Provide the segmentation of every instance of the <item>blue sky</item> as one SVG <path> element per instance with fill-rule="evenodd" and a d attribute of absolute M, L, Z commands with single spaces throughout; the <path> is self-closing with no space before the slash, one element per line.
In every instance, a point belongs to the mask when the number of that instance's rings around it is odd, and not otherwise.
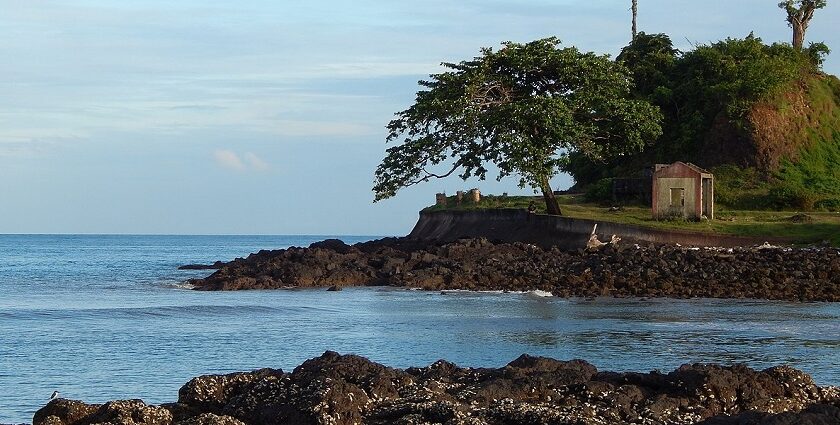
<path fill-rule="evenodd" d="M 439 62 L 472 58 L 481 46 L 497 46 L 503 40 L 522 42 L 553 35 L 582 49 L 615 55 L 629 38 L 629 1 L 531 0 L 394 1 L 376 0 L 337 1 L 85 0 L 0 0 L 0 174 L 0 233 L 344 234 L 401 235 L 409 232 L 420 208 L 433 202 L 435 192 L 477 187 L 486 192 L 524 193 L 513 180 L 466 183 L 454 178 L 407 189 L 391 200 L 372 204 L 373 171 L 385 153 L 384 126 L 395 112 L 409 106 L 418 87 L 416 81 L 440 69 Z M 640 1 L 639 30 L 669 33 L 679 49 L 754 32 L 766 41 L 788 41 L 791 33 L 775 0 Z M 815 16 L 807 38 L 840 49 L 840 37 L 832 28 L 840 19 L 840 7 L 831 2 Z M 840 74 L 839 55 L 829 56 L 825 71 Z M 567 188 L 570 179 L 560 176 L 553 185 Z"/>

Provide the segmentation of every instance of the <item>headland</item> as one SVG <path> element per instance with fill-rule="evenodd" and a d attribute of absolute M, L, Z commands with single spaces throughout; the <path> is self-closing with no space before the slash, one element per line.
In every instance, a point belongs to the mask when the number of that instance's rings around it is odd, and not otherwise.
<path fill-rule="evenodd" d="M 208 277 L 188 281 L 198 290 L 278 289 L 319 287 L 335 289 L 350 286 L 387 286 L 437 290 L 460 290 L 545 291 L 560 297 L 598 297 L 745 298 L 802 301 L 840 301 L 840 250 L 830 247 L 783 247 L 766 244 L 750 246 L 756 239 L 683 232 L 644 230 L 617 224 L 608 224 L 600 227 L 609 231 L 621 230 L 623 241 L 593 250 L 584 249 L 590 223 L 547 216 L 529 217 L 524 211 L 424 212 L 411 234 L 403 238 L 388 238 L 349 246 L 338 240 L 325 240 L 304 248 L 299 247 L 259 252 L 227 263 Z M 663 243 L 655 238 L 675 238 L 687 244 Z"/>

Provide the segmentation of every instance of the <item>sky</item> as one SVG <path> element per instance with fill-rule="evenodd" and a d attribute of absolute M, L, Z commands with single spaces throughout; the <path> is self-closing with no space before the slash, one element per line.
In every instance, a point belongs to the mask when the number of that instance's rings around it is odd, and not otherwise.
<path fill-rule="evenodd" d="M 455 62 L 476 56 L 481 47 L 498 47 L 502 41 L 525 42 L 553 35 L 582 50 L 615 55 L 630 39 L 630 1 L 552 0 L 405 0 L 303 1 L 281 0 L 0 0 L 0 209 L 0 233 L 243 234 L 404 235 L 410 231 L 420 209 L 434 202 L 434 193 L 477 187 L 485 193 L 533 193 L 516 187 L 517 179 L 463 182 L 455 176 L 402 190 L 395 198 L 373 204 L 373 172 L 385 153 L 385 126 L 394 114 L 410 106 L 418 89 L 417 81 L 441 70 L 440 62 Z M 791 33 L 775 0 L 639 0 L 639 31 L 669 34 L 679 49 L 753 33 L 768 42 L 789 41 Z M 815 14 L 806 41 L 822 41 L 840 50 L 840 34 L 832 29 L 840 20 L 840 6 L 833 2 Z M 840 53 L 827 59 L 824 71 L 840 75 Z M 554 179 L 555 188 L 567 188 L 572 183 L 567 175 Z"/>

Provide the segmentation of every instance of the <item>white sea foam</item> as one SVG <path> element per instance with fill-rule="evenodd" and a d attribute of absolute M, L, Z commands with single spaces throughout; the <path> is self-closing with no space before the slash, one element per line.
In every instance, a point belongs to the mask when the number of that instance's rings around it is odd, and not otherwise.
<path fill-rule="evenodd" d="M 531 295 L 539 297 L 551 297 L 554 295 L 547 291 L 538 290 L 526 291 L 495 290 L 481 290 L 451 289 L 440 290 L 440 294 L 468 294 L 472 293 L 479 294 L 501 294 L 524 295 Z"/>
<path fill-rule="evenodd" d="M 192 290 L 196 288 L 196 285 L 192 284 L 188 282 L 184 281 L 185 282 L 176 282 L 168 283 L 164 285 L 165 287 L 170 288 L 177 289 Z"/>
<path fill-rule="evenodd" d="M 522 294 L 526 292 L 516 291 L 492 290 L 481 290 L 475 291 L 477 290 L 457 289 L 446 289 L 439 292 L 442 294 L 450 294 L 448 293 L 456 294 L 460 293 L 465 294 L 471 293 L 486 294 Z"/>

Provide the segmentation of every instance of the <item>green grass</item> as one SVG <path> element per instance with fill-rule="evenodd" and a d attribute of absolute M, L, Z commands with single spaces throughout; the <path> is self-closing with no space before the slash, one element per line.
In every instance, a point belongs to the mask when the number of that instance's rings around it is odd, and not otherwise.
<path fill-rule="evenodd" d="M 763 236 L 789 238 L 796 244 L 810 244 L 828 241 L 834 246 L 840 246 L 840 213 L 832 212 L 808 212 L 811 221 L 807 223 L 794 222 L 791 218 L 799 212 L 793 211 L 758 211 L 716 210 L 716 220 L 692 221 L 663 221 L 653 220 L 650 208 L 641 206 L 625 206 L 622 211 L 612 212 L 609 208 L 584 201 L 583 195 L 562 195 L 558 197 L 564 217 L 568 217 L 635 225 L 658 229 L 691 231 L 743 236 L 759 237 Z M 447 206 L 437 206 L 427 207 L 424 211 L 462 210 L 474 210 L 506 208 L 526 209 L 532 200 L 536 203 L 538 213 L 545 213 L 545 205 L 542 196 L 490 196 L 482 196 L 480 203 L 474 203 L 465 199 L 458 205 L 454 196 L 447 199 Z"/>

